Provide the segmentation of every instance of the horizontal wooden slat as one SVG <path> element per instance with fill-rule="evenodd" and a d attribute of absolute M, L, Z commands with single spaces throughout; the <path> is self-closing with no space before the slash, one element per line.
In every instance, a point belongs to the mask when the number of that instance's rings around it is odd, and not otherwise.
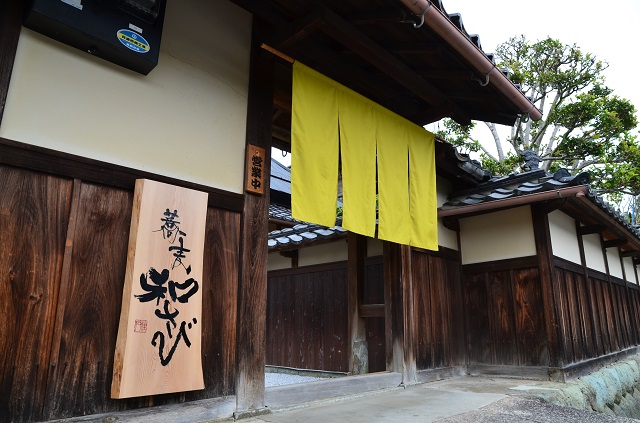
<path fill-rule="evenodd" d="M 117 188 L 123 188 L 133 192 L 136 179 L 144 178 L 205 192 L 209 194 L 209 206 L 232 211 L 241 212 L 243 208 L 244 195 L 164 176 L 96 160 L 57 151 L 2 138 L 0 138 L 0 163 L 70 178 L 77 178 L 86 182 L 90 182 Z"/>
<path fill-rule="evenodd" d="M 377 317 L 384 317 L 385 313 L 385 304 L 367 304 L 365 305 L 359 305 L 359 311 L 360 317 L 364 318 Z"/>

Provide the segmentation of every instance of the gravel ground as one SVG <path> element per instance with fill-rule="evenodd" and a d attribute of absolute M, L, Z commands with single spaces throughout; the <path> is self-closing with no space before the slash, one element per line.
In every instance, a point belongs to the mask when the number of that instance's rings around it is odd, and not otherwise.
<path fill-rule="evenodd" d="M 282 373 L 265 373 L 265 386 L 267 387 L 285 385 L 315 381 L 324 379 L 315 377 L 294 375 Z"/>

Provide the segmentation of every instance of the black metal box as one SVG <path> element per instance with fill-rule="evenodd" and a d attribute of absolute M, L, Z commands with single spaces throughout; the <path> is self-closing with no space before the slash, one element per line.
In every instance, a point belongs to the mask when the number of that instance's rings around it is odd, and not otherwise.
<path fill-rule="evenodd" d="M 24 26 L 64 43 L 129 69 L 146 75 L 157 65 L 161 39 L 165 8 L 165 0 L 34 0 L 26 13 Z"/>

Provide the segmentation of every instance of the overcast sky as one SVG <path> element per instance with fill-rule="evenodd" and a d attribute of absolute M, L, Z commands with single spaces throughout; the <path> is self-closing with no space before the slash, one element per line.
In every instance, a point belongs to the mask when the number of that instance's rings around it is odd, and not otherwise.
<path fill-rule="evenodd" d="M 605 73 L 607 84 L 617 95 L 630 100 L 640 110 L 640 84 L 638 80 L 640 60 L 639 56 L 640 0 L 545 0 L 525 1 L 503 0 L 442 0 L 447 13 L 460 13 L 466 30 L 471 34 L 478 34 L 484 51 L 488 53 L 494 52 L 496 46 L 511 37 L 522 34 L 532 41 L 543 39 L 548 36 L 558 39 L 565 44 L 577 44 L 584 52 L 588 52 L 609 63 L 609 67 Z"/>

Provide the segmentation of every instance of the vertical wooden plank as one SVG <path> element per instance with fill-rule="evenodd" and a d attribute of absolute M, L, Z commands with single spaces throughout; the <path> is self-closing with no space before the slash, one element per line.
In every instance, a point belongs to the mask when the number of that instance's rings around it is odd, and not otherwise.
<path fill-rule="evenodd" d="M 366 239 L 364 236 L 349 232 L 347 241 L 348 245 L 348 326 L 349 329 L 348 340 L 349 371 L 354 374 L 360 374 L 368 372 L 368 348 L 366 338 L 366 334 L 365 321 L 359 316 L 359 306 L 362 302 L 363 289 L 363 285 L 365 281 L 365 271 Z"/>
<path fill-rule="evenodd" d="M 64 301 L 66 305 L 61 308 L 62 324 L 54 339 L 55 371 L 49 378 L 47 401 L 48 418 L 99 413 L 124 408 L 132 404 L 144 403 L 146 399 L 117 402 L 111 399 L 109 389 L 111 379 L 125 272 L 132 202 L 132 196 L 130 192 L 85 183 L 81 187 L 78 213 L 69 274 Z"/>
<path fill-rule="evenodd" d="M 265 325 L 266 311 L 268 207 L 269 207 L 269 194 L 268 189 L 263 196 L 245 194 L 241 231 L 241 262 L 239 279 L 237 352 L 236 407 L 239 412 L 264 408 Z M 264 172 L 269 175 L 270 169 L 271 126 L 273 114 L 273 58 L 264 53 L 260 47 L 269 27 L 254 16 L 252 33 L 246 139 L 246 143 L 265 149 L 265 161 Z"/>
<path fill-rule="evenodd" d="M 31 421 L 43 419 L 47 380 L 61 277 L 66 232 L 70 213 L 71 181 L 0 165 L 0 226 L 2 230 L 2 241 L 0 245 L 0 314 L 0 371 L 0 421 Z"/>
<path fill-rule="evenodd" d="M 186 394 L 186 399 L 193 400 L 232 395 L 235 391 L 236 334 L 237 330 L 237 299 L 238 261 L 240 238 L 240 214 L 217 209 L 209 208 L 207 215 L 203 280 L 203 320 L 202 324 L 203 368 L 205 389 Z"/>
<path fill-rule="evenodd" d="M 583 277 L 586 296 L 586 301 L 588 312 L 588 316 L 592 329 L 592 333 L 594 337 L 594 351 L 596 355 L 600 355 L 604 354 L 604 348 L 602 342 L 602 334 L 599 327 L 599 321 L 600 317 L 596 309 L 597 301 L 595 297 L 593 282 L 589 279 L 589 274 L 586 262 L 583 238 L 579 235 L 580 223 L 579 221 L 575 221 L 575 225 L 580 256 L 583 273 Z"/>
<path fill-rule="evenodd" d="M 412 294 L 413 296 L 411 264 L 411 247 L 384 242 L 385 296 L 385 317 L 390 324 L 391 333 L 387 336 L 387 340 L 391 339 L 392 351 L 390 364 L 388 356 L 387 365 L 391 364 L 389 370 L 402 373 L 404 385 L 416 382 L 415 339 L 414 333 L 415 325 Z"/>
<path fill-rule="evenodd" d="M 27 1 L 25 0 L 0 1 L 0 124 L 1 126 L 3 116 L 11 77 L 20 33 L 22 25 L 23 15 Z"/>
<path fill-rule="evenodd" d="M 444 329 L 442 319 L 443 310 L 442 293 L 441 295 L 442 287 L 441 280 L 443 276 L 443 269 L 438 261 L 428 260 L 429 265 L 428 269 L 429 291 L 429 297 L 431 313 L 429 317 L 429 322 L 431 326 L 432 344 L 432 352 L 433 368 L 443 367 L 444 363 Z"/>
<path fill-rule="evenodd" d="M 489 292 L 490 304 L 489 308 L 490 324 L 492 336 L 493 364 L 506 365 L 517 363 L 516 333 L 515 335 L 513 304 L 510 287 L 511 283 L 509 271 L 492 272 L 489 277 Z"/>
<path fill-rule="evenodd" d="M 378 372 L 386 370 L 386 349 L 385 326 L 385 317 L 376 317 L 374 318 L 367 318 L 365 323 L 367 336 L 367 343 L 369 359 L 369 372 Z M 380 258 L 374 262 L 370 259 L 366 266 L 366 277 L 363 295 L 363 302 L 366 304 L 384 304 L 384 281 L 382 257 L 378 257 Z"/>
<path fill-rule="evenodd" d="M 588 291 L 586 284 L 585 278 L 583 274 L 576 274 L 575 277 L 576 287 L 576 291 L 579 307 L 579 317 L 581 324 L 581 334 L 583 341 L 585 357 L 588 358 L 593 358 L 597 356 L 596 349 L 596 337 L 594 329 L 592 325 L 592 319 L 590 315 L 590 309 Z"/>
<path fill-rule="evenodd" d="M 519 345 L 518 352 L 519 356 L 518 363 L 521 365 L 548 366 L 548 356 L 545 333 L 544 316 L 539 312 L 543 306 L 541 293 L 539 287 L 539 278 L 538 269 L 522 269 L 514 271 L 514 297 L 516 324 L 517 341 Z"/>
<path fill-rule="evenodd" d="M 558 325 L 563 347 L 565 364 L 573 363 L 576 362 L 575 355 L 571 316 L 569 299 L 567 293 L 567 283 L 566 279 L 567 275 L 565 270 L 556 268 L 555 271 L 556 277 L 554 280 L 554 290 L 556 293 L 558 316 Z"/>
<path fill-rule="evenodd" d="M 415 302 L 414 307 L 416 319 L 416 336 L 417 340 L 416 361 L 417 369 L 421 370 L 433 368 L 432 343 L 431 324 L 434 319 L 431 310 L 429 286 L 430 282 L 428 275 L 428 256 L 414 251 L 412 259 L 414 290 L 415 290 L 414 299 Z"/>
<path fill-rule="evenodd" d="M 575 362 L 580 362 L 586 358 L 584 350 L 581 325 L 581 320 L 579 314 L 574 274 L 569 271 L 563 271 L 564 275 L 568 316 L 570 320 L 570 332 L 574 354 L 574 358 Z"/>
<path fill-rule="evenodd" d="M 554 367 L 564 367 L 564 352 L 559 328 L 556 295 L 554 291 L 554 278 L 555 276 L 549 228 L 548 216 L 543 208 L 544 205 L 532 205 L 532 217 L 534 228 L 534 234 L 539 267 L 543 302 L 544 306 L 543 311 L 545 318 L 545 322 L 549 355 L 549 366 Z"/>
<path fill-rule="evenodd" d="M 489 307 L 487 291 L 486 273 L 468 274 L 463 271 L 464 275 L 464 290 L 466 315 L 467 343 L 469 362 L 472 363 L 491 364 L 491 339 L 489 317 Z"/>
<path fill-rule="evenodd" d="M 600 311 L 602 329 L 606 343 L 605 353 L 607 354 L 615 351 L 615 335 L 611 329 L 611 318 L 609 308 L 607 304 L 607 296 L 606 292 L 608 285 L 606 281 L 594 278 L 597 283 L 598 297 L 598 307 Z"/>
<path fill-rule="evenodd" d="M 447 276 L 446 280 L 450 288 L 450 300 L 451 306 L 449 318 L 452 325 L 451 336 L 451 349 L 452 353 L 450 365 L 464 365 L 466 358 L 465 341 L 466 337 L 465 326 L 465 321 L 466 311 L 464 305 L 464 301 L 462 288 L 461 269 L 460 260 L 447 260 Z"/>

